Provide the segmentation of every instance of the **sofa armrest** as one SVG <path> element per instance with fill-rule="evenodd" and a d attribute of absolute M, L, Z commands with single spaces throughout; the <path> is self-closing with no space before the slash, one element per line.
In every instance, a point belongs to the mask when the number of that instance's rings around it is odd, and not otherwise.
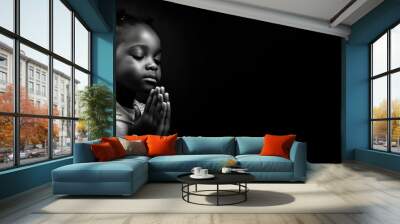
<path fill-rule="evenodd" d="M 306 143 L 295 141 L 292 145 L 290 152 L 290 159 L 293 163 L 294 169 L 293 173 L 294 173 L 293 177 L 295 181 L 305 181 L 306 179 L 307 165 L 306 167 L 307 157 L 306 155 L 307 147 Z"/>
<path fill-rule="evenodd" d="M 73 163 L 78 163 L 95 162 L 96 160 L 91 150 L 91 145 L 94 144 L 100 143 L 100 140 L 93 140 L 95 141 L 91 141 L 79 143 L 75 143 L 74 148 L 73 159 Z"/>

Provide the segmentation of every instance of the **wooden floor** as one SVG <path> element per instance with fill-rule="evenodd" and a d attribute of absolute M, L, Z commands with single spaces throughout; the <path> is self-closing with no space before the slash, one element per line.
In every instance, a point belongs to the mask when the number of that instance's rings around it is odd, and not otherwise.
<path fill-rule="evenodd" d="M 36 208 L 54 199 L 50 190 L 50 186 L 43 186 L 34 190 L 0 202 L 0 223 L 54 224 L 74 223 L 91 224 L 99 223 L 110 224 L 183 224 L 218 224 L 225 223 L 230 224 L 293 223 L 311 224 L 316 223 L 359 223 L 400 224 L 400 174 L 386 171 L 357 163 L 346 163 L 344 164 L 309 164 L 308 182 L 318 184 L 335 193 L 349 203 L 357 203 L 362 202 L 366 205 L 361 213 L 353 214 L 150 214 L 38 214 L 32 213 Z"/>

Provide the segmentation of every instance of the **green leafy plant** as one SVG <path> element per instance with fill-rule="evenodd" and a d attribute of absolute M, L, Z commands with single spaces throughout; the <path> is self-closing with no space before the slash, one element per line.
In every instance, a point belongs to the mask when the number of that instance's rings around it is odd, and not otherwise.
<path fill-rule="evenodd" d="M 100 84 L 96 84 L 87 87 L 79 93 L 79 104 L 81 111 L 81 118 L 86 126 L 87 126 L 89 139 L 95 139 L 111 135 L 107 130 L 112 126 L 113 104 L 113 97 L 112 93 L 109 88 L 104 85 Z"/>

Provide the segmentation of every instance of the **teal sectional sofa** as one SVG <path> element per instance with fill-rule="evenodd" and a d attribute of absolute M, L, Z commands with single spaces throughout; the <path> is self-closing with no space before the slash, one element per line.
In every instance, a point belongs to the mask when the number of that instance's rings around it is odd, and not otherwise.
<path fill-rule="evenodd" d="M 304 182 L 306 178 L 306 144 L 295 141 L 291 148 L 290 159 L 273 156 L 262 156 L 258 155 L 263 145 L 263 137 L 179 137 L 176 143 L 177 155 L 151 157 L 141 156 L 128 156 L 121 159 L 105 162 L 96 162 L 89 145 L 100 142 L 96 141 L 75 144 L 74 163 L 52 170 L 52 185 L 54 194 L 83 195 L 132 195 L 143 185 L 147 182 L 176 181 L 176 177 L 181 174 L 190 172 L 193 167 L 199 166 L 208 169 L 212 172 L 217 172 L 231 159 L 237 160 L 238 164 L 243 168 L 247 168 L 249 172 L 256 177 L 256 181 L 265 182 Z"/>

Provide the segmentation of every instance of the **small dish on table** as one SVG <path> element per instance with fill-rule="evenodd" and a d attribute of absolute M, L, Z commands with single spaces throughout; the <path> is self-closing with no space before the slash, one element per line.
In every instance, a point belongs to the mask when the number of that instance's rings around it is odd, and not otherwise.
<path fill-rule="evenodd" d="M 216 177 L 212 174 L 200 175 L 191 174 L 190 177 L 190 178 L 197 179 L 210 179 Z"/>

